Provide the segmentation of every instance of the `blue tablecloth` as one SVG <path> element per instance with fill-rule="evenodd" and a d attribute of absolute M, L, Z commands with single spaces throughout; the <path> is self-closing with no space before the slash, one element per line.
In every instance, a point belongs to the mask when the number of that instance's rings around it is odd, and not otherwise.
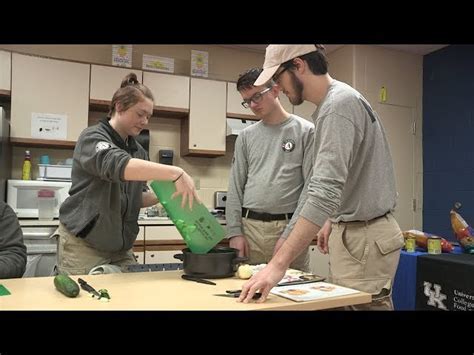
<path fill-rule="evenodd" d="M 399 263 L 394 282 L 392 293 L 392 297 L 395 310 L 415 310 L 416 294 L 417 259 L 418 256 L 427 254 L 427 252 L 423 252 L 418 250 L 410 253 L 402 250 Z M 462 247 L 455 246 L 452 253 L 458 254 L 462 253 Z"/>

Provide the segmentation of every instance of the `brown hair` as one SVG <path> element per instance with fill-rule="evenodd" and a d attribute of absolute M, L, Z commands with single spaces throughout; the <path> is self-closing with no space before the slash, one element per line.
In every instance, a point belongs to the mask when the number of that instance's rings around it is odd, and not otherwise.
<path fill-rule="evenodd" d="M 150 89 L 144 85 L 139 82 L 135 73 L 129 73 L 122 81 L 120 88 L 114 93 L 111 103 L 108 115 L 110 118 L 116 111 L 117 104 L 120 108 L 120 112 L 125 111 L 139 102 L 147 98 L 154 102 L 154 98 L 152 93 Z"/>
<path fill-rule="evenodd" d="M 237 91 L 241 92 L 239 91 L 246 89 L 251 89 L 254 87 L 254 83 L 259 76 L 263 70 L 262 68 L 252 68 L 240 74 L 236 86 L 237 84 Z M 271 80 L 270 80 L 264 85 L 267 87 L 272 87 L 275 83 Z"/>

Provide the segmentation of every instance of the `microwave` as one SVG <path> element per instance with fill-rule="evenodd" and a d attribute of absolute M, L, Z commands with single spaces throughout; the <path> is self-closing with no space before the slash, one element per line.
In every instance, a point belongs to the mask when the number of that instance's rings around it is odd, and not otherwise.
<path fill-rule="evenodd" d="M 16 213 L 18 218 L 38 218 L 38 191 L 44 189 L 53 190 L 55 198 L 54 215 L 55 219 L 59 217 L 59 208 L 62 203 L 69 195 L 69 191 L 71 187 L 71 182 L 57 181 L 25 180 L 7 180 L 7 203 Z"/>

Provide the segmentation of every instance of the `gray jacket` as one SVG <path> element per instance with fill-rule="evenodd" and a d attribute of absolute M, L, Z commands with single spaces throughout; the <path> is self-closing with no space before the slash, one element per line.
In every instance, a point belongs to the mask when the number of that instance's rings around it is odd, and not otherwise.
<path fill-rule="evenodd" d="M 102 251 L 113 252 L 131 249 L 139 231 L 137 220 L 142 203 L 142 194 L 147 183 L 138 181 L 124 181 L 124 173 L 125 167 L 131 158 L 148 159 L 147 153 L 143 148 L 134 138 L 129 136 L 127 144 L 110 125 L 107 119 L 103 119 L 96 125 L 89 127 L 82 132 L 74 149 L 72 172 L 72 185 L 68 197 L 60 207 L 60 221 L 70 232 L 78 237 L 82 238 L 95 248 Z"/>
<path fill-rule="evenodd" d="M 27 260 L 26 246 L 24 245 L 22 232 L 16 215 L 12 208 L 4 202 L 0 200 L 0 279 L 13 278 L 20 278 L 25 271 Z"/>

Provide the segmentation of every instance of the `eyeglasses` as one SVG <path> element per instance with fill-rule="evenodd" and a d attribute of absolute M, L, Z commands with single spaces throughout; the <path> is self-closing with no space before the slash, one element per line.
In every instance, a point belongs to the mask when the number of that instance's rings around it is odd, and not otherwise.
<path fill-rule="evenodd" d="M 288 69 L 290 68 L 288 67 L 283 67 L 283 69 L 279 72 L 274 74 L 272 78 L 273 81 L 277 84 L 279 84 L 279 81 L 282 74 L 284 72 Z"/>
<path fill-rule="evenodd" d="M 250 98 L 248 99 L 244 99 L 241 103 L 241 105 L 245 108 L 249 108 L 252 101 L 256 104 L 258 104 L 262 99 L 264 94 L 270 90 L 271 90 L 271 87 L 268 87 L 262 91 L 255 94 Z"/>

